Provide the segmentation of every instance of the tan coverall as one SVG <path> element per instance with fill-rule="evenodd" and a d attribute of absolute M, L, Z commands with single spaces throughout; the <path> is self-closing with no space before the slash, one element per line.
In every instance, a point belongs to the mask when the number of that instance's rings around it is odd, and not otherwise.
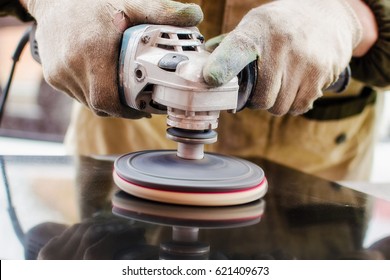
<path fill-rule="evenodd" d="M 218 142 L 207 147 L 208 151 L 239 156 L 258 156 L 310 173 L 333 180 L 365 180 L 369 177 L 373 148 L 376 112 L 374 105 L 369 105 L 359 114 L 336 120 L 321 120 L 309 119 L 302 116 L 295 117 L 289 115 L 281 117 L 274 117 L 266 111 L 247 109 L 236 114 L 222 113 L 219 120 L 218 135 Z M 82 105 L 76 104 L 66 139 L 72 153 L 87 155 L 94 154 L 119 154 L 148 149 L 175 149 L 177 144 L 165 138 L 166 122 L 166 116 L 153 115 L 152 119 L 131 120 L 97 117 Z M 199 27 L 207 39 L 232 30 L 245 14 L 251 9 L 267 1 L 259 0 L 194 0 L 181 2 L 193 2 L 201 5 L 205 15 L 205 19 Z M 354 81 L 343 96 L 348 94 L 357 95 L 363 86 Z"/>

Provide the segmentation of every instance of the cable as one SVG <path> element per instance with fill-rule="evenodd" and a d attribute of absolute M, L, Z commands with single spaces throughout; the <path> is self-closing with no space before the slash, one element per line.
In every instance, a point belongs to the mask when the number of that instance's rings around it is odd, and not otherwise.
<path fill-rule="evenodd" d="M 32 28 L 30 25 L 24 33 L 19 41 L 17 46 L 12 57 L 13 62 L 9 76 L 6 84 L 0 99 L 0 126 L 1 124 L 3 115 L 6 101 L 8 96 L 12 81 L 16 65 L 19 59 L 24 48 L 28 42 Z"/>
<path fill-rule="evenodd" d="M 30 25 L 26 30 L 19 41 L 15 50 L 12 56 L 13 61 L 10 73 L 6 84 L 4 88 L 1 93 L 0 104 L 0 126 L 1 124 L 3 115 L 6 102 L 10 89 L 17 62 L 19 61 L 20 56 L 28 42 L 32 28 Z M 25 242 L 25 234 L 22 228 L 13 205 L 12 200 L 10 189 L 6 172 L 6 168 L 4 158 L 3 156 L 0 156 L 0 161 L 1 175 L 3 180 L 7 198 L 8 207 L 8 211 L 13 228 L 20 242 L 24 248 Z"/>
<path fill-rule="evenodd" d="M 5 189 L 7 198 L 7 208 L 10 218 L 12 225 L 16 235 L 23 247 L 25 247 L 25 234 L 22 228 L 19 220 L 16 213 L 15 209 L 13 205 L 8 179 L 6 172 L 6 168 L 4 158 L 3 156 L 0 156 L 0 161 L 1 173 L 4 184 Z"/>

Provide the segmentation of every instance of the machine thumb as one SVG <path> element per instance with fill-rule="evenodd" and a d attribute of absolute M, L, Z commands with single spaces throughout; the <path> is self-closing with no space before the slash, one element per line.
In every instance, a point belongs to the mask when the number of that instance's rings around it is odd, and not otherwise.
<path fill-rule="evenodd" d="M 200 7 L 195 4 L 185 4 L 174 1 L 166 0 L 156 0 L 152 1 L 138 0 L 123 0 L 124 11 L 131 21 L 135 24 L 145 23 L 170 25 L 181 26 L 195 26 L 203 20 L 203 13 Z"/>
<path fill-rule="evenodd" d="M 253 47 L 248 46 L 248 42 L 242 44 L 244 39 L 231 32 L 210 55 L 203 69 L 203 76 L 206 83 L 212 86 L 220 86 L 228 82 L 240 73 L 245 66 L 257 59 L 257 54 Z"/>

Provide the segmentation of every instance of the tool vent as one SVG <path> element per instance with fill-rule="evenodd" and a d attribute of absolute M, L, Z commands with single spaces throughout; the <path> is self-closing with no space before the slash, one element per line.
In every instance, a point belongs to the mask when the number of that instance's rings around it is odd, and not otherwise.
<path fill-rule="evenodd" d="M 167 50 L 179 52 L 194 51 L 199 51 L 199 48 L 202 43 L 200 36 L 197 36 L 197 34 L 191 33 L 185 33 L 165 32 L 161 32 L 156 42 L 156 47 Z"/>

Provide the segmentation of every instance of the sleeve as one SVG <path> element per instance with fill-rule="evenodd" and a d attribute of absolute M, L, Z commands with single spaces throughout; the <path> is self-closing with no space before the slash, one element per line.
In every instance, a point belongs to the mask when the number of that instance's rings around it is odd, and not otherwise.
<path fill-rule="evenodd" d="M 5 16 L 9 15 L 18 17 L 21 20 L 26 22 L 28 21 L 32 21 L 33 17 L 29 14 L 28 13 L 20 3 L 18 0 L 0 0 L 0 16 Z"/>
<path fill-rule="evenodd" d="M 386 87 L 390 85 L 390 0 L 363 0 L 369 5 L 375 16 L 378 26 L 379 36 L 377 41 L 365 56 L 352 59 L 350 64 L 352 71 L 352 76 L 356 79 L 365 83 L 370 86 L 379 87 Z"/>

